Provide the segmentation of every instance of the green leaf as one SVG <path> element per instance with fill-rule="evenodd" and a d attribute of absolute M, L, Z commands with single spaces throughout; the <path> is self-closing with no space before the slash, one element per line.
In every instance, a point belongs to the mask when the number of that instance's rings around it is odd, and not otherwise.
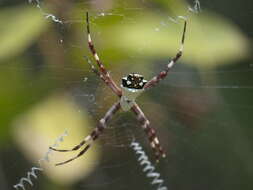
<path fill-rule="evenodd" d="M 43 18 L 41 13 L 38 9 L 27 7 L 21 6 L 19 7 L 2 9 L 0 12 L 0 24 L 1 28 L 0 33 L 0 61 L 1 61 L 9 57 L 16 56 L 29 46 L 45 29 L 47 24 L 46 20 Z"/>
<path fill-rule="evenodd" d="M 111 51 L 122 51 L 121 54 L 130 54 L 137 57 L 140 56 L 144 56 L 148 59 L 157 58 L 170 58 L 175 55 L 180 47 L 180 43 L 183 29 L 183 20 L 179 19 L 179 23 L 174 23 L 164 14 L 160 15 L 149 12 L 143 12 L 143 14 L 135 16 L 134 22 L 122 22 L 109 27 L 105 27 L 100 31 L 103 31 L 103 47 L 110 47 Z M 229 20 L 217 15 L 206 12 L 197 15 L 193 14 L 189 16 L 188 21 L 184 51 L 184 54 L 182 60 L 189 63 L 194 64 L 199 67 L 211 67 L 223 64 L 231 63 L 248 55 L 249 44 L 247 39 L 237 26 L 229 21 Z"/>

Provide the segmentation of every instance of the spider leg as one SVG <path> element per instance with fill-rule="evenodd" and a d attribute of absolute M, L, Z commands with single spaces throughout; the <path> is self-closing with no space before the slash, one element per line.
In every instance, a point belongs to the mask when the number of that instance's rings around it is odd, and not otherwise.
<path fill-rule="evenodd" d="M 112 88 L 111 89 L 115 92 L 117 92 L 117 88 L 116 90 L 113 86 L 111 86 L 111 83 L 103 74 L 99 73 L 101 72 L 97 70 L 92 63 L 89 58 L 85 56 L 86 59 L 91 68 L 92 71 L 100 78 L 110 87 Z M 118 94 L 117 94 L 118 96 L 120 95 Z"/>
<path fill-rule="evenodd" d="M 104 76 L 104 75 L 101 74 L 94 66 L 91 61 L 88 57 L 84 56 L 84 57 L 87 61 L 90 66 L 92 71 L 106 83 L 108 83 L 108 82 Z"/>
<path fill-rule="evenodd" d="M 106 112 L 105 116 L 101 119 L 100 120 L 97 126 L 91 133 L 91 134 L 86 137 L 80 144 L 69 150 L 65 150 L 55 149 L 51 147 L 49 148 L 55 151 L 62 152 L 74 151 L 79 149 L 81 147 L 86 143 L 88 143 L 76 156 L 66 161 L 55 164 L 58 165 L 62 165 L 72 161 L 83 155 L 91 146 L 94 141 L 100 136 L 106 127 L 106 125 L 108 122 L 113 116 L 120 108 L 120 104 L 121 103 L 117 102 Z"/>
<path fill-rule="evenodd" d="M 86 19 L 87 27 L 88 41 L 88 45 L 91 52 L 98 66 L 100 71 L 103 76 L 102 80 L 106 82 L 107 85 L 111 88 L 113 92 L 119 96 L 121 96 L 122 93 L 120 88 L 119 88 L 111 77 L 109 73 L 104 66 L 100 60 L 98 55 L 95 49 L 93 42 L 91 38 L 89 22 L 89 15 L 87 11 L 86 13 Z"/>
<path fill-rule="evenodd" d="M 149 121 L 144 114 L 140 108 L 137 104 L 133 104 L 135 105 L 131 108 L 132 110 L 136 115 L 138 120 L 141 124 L 142 129 L 143 128 L 147 135 L 150 143 L 150 145 L 155 154 L 156 160 L 157 161 L 159 161 L 160 156 L 164 157 L 166 156 L 164 151 L 162 147 L 159 142 L 158 137 L 157 137 L 155 129 L 154 129 L 150 126 L 150 122 Z"/>
<path fill-rule="evenodd" d="M 59 152 L 68 152 L 75 151 L 79 149 L 81 148 L 79 147 L 81 147 L 92 139 L 91 136 L 92 135 L 88 135 L 86 138 L 77 145 L 71 149 L 58 149 L 51 147 L 49 147 L 49 149 Z"/>
<path fill-rule="evenodd" d="M 55 164 L 56 166 L 63 165 L 76 159 L 81 156 L 89 149 L 91 145 L 89 143 L 88 146 L 87 144 L 83 150 L 79 152 L 79 154 L 72 158 L 66 161 Z"/>
<path fill-rule="evenodd" d="M 159 83 L 160 81 L 166 77 L 168 73 L 180 57 L 182 56 L 184 43 L 185 37 L 185 35 L 187 23 L 185 20 L 184 25 L 184 27 L 181 41 L 181 45 L 179 50 L 175 57 L 171 59 L 171 61 L 167 64 L 167 68 L 159 73 L 158 75 L 154 77 L 149 81 L 145 84 L 144 89 L 147 89 L 152 87 Z"/>

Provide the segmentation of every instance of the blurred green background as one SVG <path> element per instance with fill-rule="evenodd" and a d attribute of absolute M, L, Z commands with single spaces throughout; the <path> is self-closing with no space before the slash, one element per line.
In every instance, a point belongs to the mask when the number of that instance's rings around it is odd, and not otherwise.
<path fill-rule="evenodd" d="M 252 138 L 253 88 L 252 37 L 253 32 L 252 17 L 253 1 L 206 0 L 200 1 L 201 10 L 198 14 L 188 10 L 194 7 L 194 1 L 176 0 L 93 0 L 87 1 L 49 0 L 41 2 L 39 10 L 36 2 L 1 0 L 0 5 L 0 161 L 0 190 L 12 189 L 21 177 L 25 177 L 32 166 L 38 166 L 38 160 L 45 157 L 49 146 L 67 130 L 68 134 L 59 145 L 64 148 L 69 148 L 81 141 L 95 126 L 97 122 L 118 98 L 91 71 L 83 55 L 92 58 L 88 49 L 85 27 L 85 12 L 90 11 L 92 37 L 100 57 L 116 82 L 120 85 L 121 77 L 136 71 L 149 79 L 163 69 L 179 48 L 183 25 L 183 20 L 176 16 L 186 16 L 188 20 L 184 52 L 182 57 L 165 80 L 156 87 L 144 93 L 137 101 L 157 131 L 159 138 L 168 156 L 156 165 L 169 190 L 196 190 L 200 189 L 215 190 L 253 190 L 253 142 Z M 152 161 L 154 161 L 147 139 L 132 113 L 120 113 L 115 116 L 105 132 L 86 154 L 77 160 L 61 167 L 55 167 L 54 163 L 66 160 L 76 153 L 50 153 L 50 162 L 43 162 L 44 171 L 39 173 L 33 187 L 25 182 L 26 189 L 69 189 L 156 189 L 145 176 L 133 151 L 129 146 L 133 135 L 144 148 Z M 57 23 L 46 17 L 48 12 L 53 14 L 63 22 Z"/>

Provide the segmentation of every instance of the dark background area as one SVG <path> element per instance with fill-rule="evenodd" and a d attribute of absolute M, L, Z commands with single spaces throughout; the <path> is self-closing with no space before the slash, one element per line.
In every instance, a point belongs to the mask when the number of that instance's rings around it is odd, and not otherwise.
<path fill-rule="evenodd" d="M 253 87 L 252 37 L 253 31 L 252 19 L 253 13 L 253 2 L 249 0 L 239 1 L 219 0 L 202 0 L 201 5 L 201 12 L 190 16 L 186 35 L 185 54 L 166 79 L 155 88 L 147 92 L 137 100 L 157 132 L 160 140 L 166 151 L 167 157 L 156 164 L 145 135 L 132 113 L 121 113 L 114 117 L 107 130 L 85 157 L 62 168 L 56 167 L 52 164 L 72 157 L 61 154 L 47 166 L 46 172 L 39 172 L 37 180 L 33 178 L 34 187 L 25 182 L 25 189 L 156 189 L 156 185 L 150 185 L 150 179 L 145 176 L 135 154 L 129 146 L 133 134 L 141 145 L 163 178 L 168 189 L 179 190 L 196 190 L 201 189 L 214 190 L 253 189 L 252 139 Z M 167 17 L 187 14 L 187 6 L 194 6 L 194 1 L 170 1 L 160 0 L 156 2 L 136 0 L 128 1 L 113 0 L 99 1 L 46 1 L 41 5 L 47 13 L 52 13 L 64 21 L 62 25 L 40 17 L 42 13 L 36 7 L 36 3 L 30 4 L 25 1 L 14 1 L 1 0 L 0 5 L 0 41 L 5 42 L 0 48 L 0 105 L 0 190 L 11 189 L 45 153 L 49 145 L 67 129 L 69 133 L 61 147 L 70 147 L 77 143 L 95 127 L 97 122 L 117 99 L 111 92 L 90 70 L 83 56 L 90 56 L 86 43 L 84 12 L 90 11 L 92 34 L 98 52 L 110 72 L 119 85 L 120 78 L 130 72 L 140 72 L 148 79 L 161 70 L 178 49 L 182 27 L 180 22 L 174 25 L 168 21 Z M 164 44 L 160 37 L 164 35 L 171 44 Z M 153 38 L 160 40 L 152 48 Z M 229 48 L 230 44 L 234 45 L 237 51 Z M 154 34 L 154 27 L 158 27 L 159 31 Z M 132 36 L 134 30 L 137 37 Z M 105 13 L 104 18 L 100 13 Z"/>

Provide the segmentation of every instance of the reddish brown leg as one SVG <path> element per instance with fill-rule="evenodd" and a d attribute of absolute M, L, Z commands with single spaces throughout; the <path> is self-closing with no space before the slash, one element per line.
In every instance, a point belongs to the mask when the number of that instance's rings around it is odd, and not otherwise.
<path fill-rule="evenodd" d="M 62 152 L 64 152 L 75 151 L 79 149 L 85 144 L 87 144 L 79 153 L 79 154 L 72 158 L 66 161 L 59 163 L 55 164 L 58 166 L 58 165 L 62 165 L 72 161 L 83 155 L 91 146 L 94 141 L 100 136 L 106 127 L 106 125 L 110 120 L 115 113 L 120 109 L 120 103 L 118 102 L 112 106 L 107 112 L 104 117 L 100 120 L 96 128 L 92 131 L 90 135 L 89 135 L 82 141 L 78 145 L 73 148 L 68 150 L 62 149 L 56 149 L 52 147 L 49 148 L 55 151 Z"/>
<path fill-rule="evenodd" d="M 86 16 L 87 27 L 88 41 L 88 45 L 91 52 L 98 66 L 100 71 L 103 76 L 104 80 L 106 83 L 113 91 L 116 95 L 121 96 L 122 93 L 120 88 L 119 88 L 111 77 L 109 73 L 104 66 L 100 60 L 98 55 L 95 49 L 93 42 L 91 38 L 90 32 L 89 21 L 89 15 L 87 11 Z"/>
<path fill-rule="evenodd" d="M 154 77 L 149 81 L 145 84 L 144 89 L 147 89 L 152 87 L 159 83 L 160 81 L 166 77 L 168 73 L 177 61 L 182 55 L 183 51 L 183 47 L 184 43 L 185 35 L 187 22 L 185 20 L 184 26 L 183 33 L 181 41 L 181 46 L 178 52 L 174 58 L 168 63 L 166 69 L 162 71 L 156 76 Z"/>
<path fill-rule="evenodd" d="M 155 154 L 156 160 L 157 161 L 159 161 L 160 156 L 164 157 L 166 156 L 164 151 L 162 147 L 159 142 L 158 137 L 157 137 L 155 129 L 150 126 L 150 122 L 149 121 L 144 114 L 140 108 L 137 104 L 133 104 L 135 105 L 130 109 L 136 114 L 137 118 L 137 120 L 140 122 L 142 127 L 146 133 L 148 137 L 150 144 L 151 147 Z"/>

